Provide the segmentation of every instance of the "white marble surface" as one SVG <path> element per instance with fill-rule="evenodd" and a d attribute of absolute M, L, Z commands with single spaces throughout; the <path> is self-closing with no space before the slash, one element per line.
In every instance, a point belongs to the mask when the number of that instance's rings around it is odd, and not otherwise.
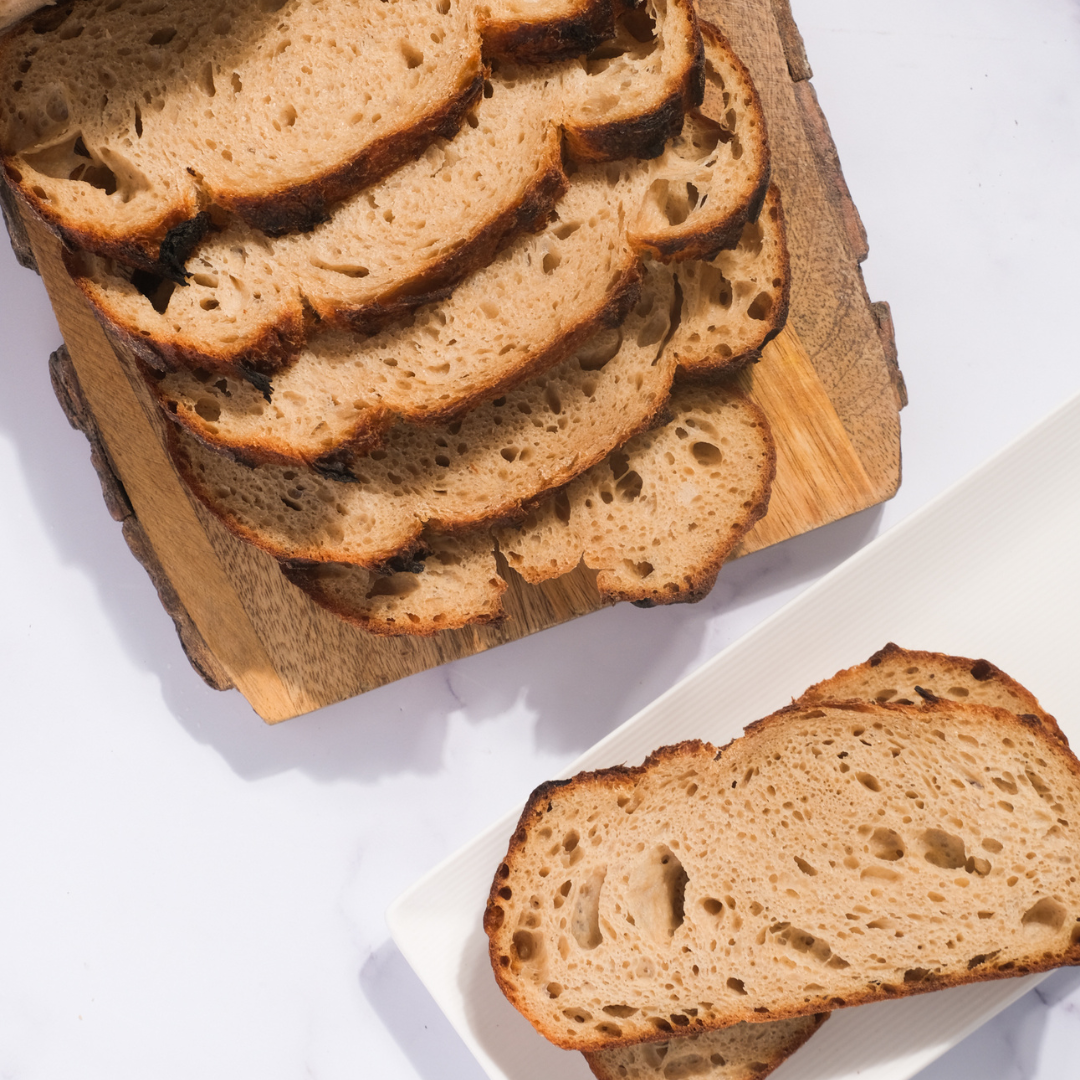
<path fill-rule="evenodd" d="M 711 597 L 691 609 L 608 611 L 271 729 L 235 694 L 209 691 L 190 670 L 148 580 L 105 511 L 82 436 L 70 430 L 52 397 L 45 360 L 60 339 L 40 283 L 0 245 L 0 356 L 7 391 L 0 397 L 0 470 L 8 478 L 0 529 L 0 674 L 0 1076 L 97 1080 L 385 1077 L 482 1080 L 478 1068 L 389 940 L 383 910 L 400 891 L 597 739 L 861 546 L 937 494 L 1080 388 L 1080 367 L 1071 324 L 1080 244 L 1080 6 L 1074 1 L 794 0 L 821 99 L 872 244 L 865 270 L 871 298 L 891 301 L 911 403 L 903 415 L 905 479 L 892 503 L 727 567 Z M 926 1080 L 1055 1080 L 1077 1074 L 1074 1047 L 1080 1034 L 1080 971 L 1059 972 L 921 1075 Z"/>

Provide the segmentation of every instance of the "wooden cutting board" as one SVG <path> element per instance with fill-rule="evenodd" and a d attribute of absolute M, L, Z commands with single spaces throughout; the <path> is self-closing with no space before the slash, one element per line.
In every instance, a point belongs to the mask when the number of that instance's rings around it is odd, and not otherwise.
<path fill-rule="evenodd" d="M 352 628 L 315 606 L 285 581 L 271 558 L 233 538 L 201 505 L 189 498 L 162 445 L 160 416 L 140 380 L 112 350 L 92 313 L 62 268 L 57 241 L 34 220 L 11 222 L 44 279 L 64 336 L 67 354 L 55 356 L 54 381 L 70 418 L 89 435 L 111 510 L 120 519 L 133 550 L 150 572 L 196 667 L 213 686 L 237 688 L 265 720 L 273 722 L 301 714 L 424 669 L 524 636 L 602 607 L 591 573 L 583 567 L 557 581 L 530 587 L 508 569 L 507 619 L 502 625 L 445 632 L 432 639 L 382 639 Z M 809 80 L 809 67 L 786 0 L 701 0 L 701 12 L 723 28 L 749 68 L 763 98 L 773 152 L 773 175 L 784 197 L 792 261 L 792 302 L 788 327 L 740 380 L 770 418 L 778 446 L 777 478 L 768 515 L 748 535 L 737 554 L 754 551 L 878 503 L 894 494 L 900 479 L 899 409 L 905 404 L 887 305 L 869 303 L 859 267 L 867 252 L 865 235 L 841 174 L 837 155 Z"/>

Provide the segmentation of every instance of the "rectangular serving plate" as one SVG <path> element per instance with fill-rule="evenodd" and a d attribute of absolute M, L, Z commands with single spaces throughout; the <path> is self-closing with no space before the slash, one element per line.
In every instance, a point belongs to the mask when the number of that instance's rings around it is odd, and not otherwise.
<path fill-rule="evenodd" d="M 1074 708 L 1076 643 L 1080 638 L 1080 563 L 1075 550 L 1080 530 L 1080 395 L 959 483 L 872 543 L 605 738 L 570 766 L 565 774 L 619 764 L 637 764 L 656 747 L 694 737 L 721 745 L 740 734 L 745 725 L 784 705 L 811 684 L 867 657 L 890 640 L 907 647 L 989 659 L 1035 692 L 1074 743 L 1080 741 L 1080 718 Z M 414 885 L 387 911 L 391 933 L 398 946 L 492 1080 L 584 1079 L 591 1075 L 582 1058 L 548 1045 L 504 999 L 491 974 L 481 920 L 490 884 L 521 811 L 517 808 Z M 907 1080 L 1036 984 L 1042 976 L 975 985 L 837 1012 L 823 1030 L 774 1074 L 777 1080 Z"/>

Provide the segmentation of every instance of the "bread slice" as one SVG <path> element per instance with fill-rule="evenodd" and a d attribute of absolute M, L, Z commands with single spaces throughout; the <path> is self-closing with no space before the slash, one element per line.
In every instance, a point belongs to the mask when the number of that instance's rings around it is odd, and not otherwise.
<path fill-rule="evenodd" d="M 782 207 L 778 189 L 771 186 L 758 219 L 745 224 L 735 246 L 724 250 L 709 261 L 684 261 L 673 266 L 682 297 L 680 321 L 669 346 L 678 360 L 680 379 L 701 380 L 729 373 L 749 361 L 759 358 L 762 350 L 786 324 L 790 295 L 790 267 Z"/>
<path fill-rule="evenodd" d="M 532 380 L 446 426 L 425 428 L 399 424 L 389 432 L 383 448 L 364 456 L 343 457 L 324 466 L 325 475 L 302 466 L 263 465 L 253 470 L 205 446 L 170 424 L 178 467 L 198 497 L 235 532 L 283 560 L 350 563 L 374 569 L 395 555 L 415 550 L 424 524 L 454 529 L 519 514 L 524 503 L 574 477 L 645 426 L 665 404 L 675 367 L 662 348 L 671 326 L 671 285 L 661 277 L 646 283 L 641 298 L 621 328 L 605 331 L 548 375 Z"/>
<path fill-rule="evenodd" d="M 709 259 L 737 238 L 744 224 L 757 218 L 769 183 L 770 155 L 766 126 L 760 100 L 749 73 L 720 30 L 706 21 L 699 24 L 703 40 L 705 88 L 704 102 L 661 167 L 656 169 L 642 210 L 631 229 L 635 242 L 659 259 Z M 719 192 L 728 191 L 723 212 L 715 205 Z M 702 213 L 712 200 L 707 216 Z"/>
<path fill-rule="evenodd" d="M 847 702 L 789 707 L 751 726 L 721 751 L 697 741 L 658 750 L 641 767 L 609 769 L 537 788 L 530 799 L 493 883 L 485 916 L 495 976 L 511 1001 L 547 1037 L 563 1047 L 592 1050 L 750 1022 L 784 1018 L 1080 962 L 1080 898 L 1073 831 L 1080 806 L 1080 762 L 1039 723 L 992 707 L 939 700 L 921 707 Z"/>
<path fill-rule="evenodd" d="M 157 266 L 164 242 L 169 266 L 169 232 L 212 202 L 270 233 L 310 228 L 325 216 L 329 205 L 386 175 L 421 152 L 434 138 L 454 133 L 482 85 L 480 36 L 471 5 L 457 0 L 321 0 L 191 0 L 169 5 L 131 0 L 80 0 L 41 14 L 13 28 L 0 43 L 0 151 L 8 175 L 27 204 L 71 243 L 150 268 Z M 363 88 L 356 90 L 356 70 L 363 70 Z"/>
<path fill-rule="evenodd" d="M 604 600 L 633 599 L 643 606 L 699 599 L 711 584 L 724 557 L 766 507 L 774 463 L 768 429 L 756 408 L 729 390 L 678 389 L 671 404 L 674 417 L 662 428 L 635 438 L 567 488 L 547 497 L 521 528 L 498 530 L 499 544 L 510 565 L 519 568 L 528 581 L 539 581 L 574 569 L 586 548 L 588 565 L 601 569 L 596 581 Z M 497 618 L 504 581 L 494 573 L 494 539 L 486 526 L 458 532 L 452 539 L 425 534 L 418 543 L 418 555 L 384 581 L 362 567 L 322 566 L 286 569 L 286 576 L 319 604 L 351 622 L 378 633 L 427 633 Z M 702 434 L 726 445 L 722 472 L 713 465 L 703 477 L 701 444 L 690 444 L 678 434 L 692 425 Z M 650 571 L 642 565 L 634 544 L 658 564 Z M 699 488 L 690 498 L 682 497 L 692 482 Z M 454 542 L 449 559 L 441 553 Z M 665 485 L 676 497 L 664 498 Z"/>
<path fill-rule="evenodd" d="M 799 704 L 848 699 L 854 699 L 903 704 L 914 704 L 941 699 L 990 705 L 1035 718 L 1060 739 L 1066 740 L 1055 718 L 1043 709 L 1035 695 L 996 666 L 983 659 L 972 659 L 933 652 L 904 649 L 890 642 L 863 663 L 839 671 L 835 675 L 808 688 L 798 699 Z"/>
<path fill-rule="evenodd" d="M 354 625 L 381 636 L 429 636 L 443 630 L 498 621 L 504 616 L 501 598 L 508 585 L 498 572 L 493 545 L 487 531 L 479 528 L 456 535 L 425 529 L 416 555 L 372 572 L 359 566 L 325 563 L 309 566 L 285 565 L 281 568 L 287 579 L 304 591 L 316 603 Z"/>
<path fill-rule="evenodd" d="M 434 145 L 424 158 L 344 204 L 312 233 L 269 240 L 239 222 L 203 240 L 190 260 L 186 287 L 136 274 L 114 262 L 81 253 L 67 255 L 68 268 L 114 339 L 157 371 L 188 367 L 235 371 L 246 365 L 267 374 L 288 363 L 307 335 L 305 312 L 319 316 L 320 327 L 335 326 L 368 333 L 426 301 L 490 259 L 497 243 L 519 231 L 540 226 L 566 183 L 558 162 L 558 127 L 583 135 L 591 90 L 567 83 L 572 64 L 538 70 L 506 66 L 486 83 L 485 94 L 455 140 Z M 695 115 L 656 162 L 635 167 L 636 203 L 628 206 L 632 242 L 639 250 L 694 254 L 736 238 L 770 171 L 764 125 L 738 114 L 739 143 L 724 126 Z M 656 209 L 656 190 L 684 190 L 691 174 L 701 189 L 701 205 L 681 206 L 664 215 Z M 633 100 L 641 110 L 664 92 L 663 71 L 656 76 L 638 71 Z M 667 54 L 673 40 L 697 31 L 692 22 L 672 29 L 662 20 L 656 30 Z M 714 44 L 710 52 L 712 66 L 735 70 L 739 64 L 728 46 Z M 612 76 L 610 69 L 588 75 L 589 83 L 603 86 Z"/>
<path fill-rule="evenodd" d="M 742 537 L 765 513 L 775 472 L 775 448 L 766 419 L 758 407 L 731 387 L 682 387 L 671 397 L 669 423 L 635 437 L 531 513 L 521 526 L 497 528 L 496 537 L 509 565 L 532 584 L 568 573 L 582 560 L 598 572 L 596 584 L 604 600 L 629 600 L 640 606 L 701 600 L 711 589 L 722 564 Z"/>
<path fill-rule="evenodd" d="M 695 1077 L 704 1080 L 759 1080 L 769 1074 L 800 1047 L 829 1016 L 825 1013 L 766 1023 L 740 1023 L 728 1028 L 661 1042 L 632 1044 L 612 1050 L 587 1052 L 585 1057 L 594 1075 L 600 1080 L 666 1080 Z"/>
<path fill-rule="evenodd" d="M 681 131 L 684 114 L 702 104 L 704 92 L 703 45 L 692 0 L 646 0 L 638 5 L 626 5 L 616 23 L 614 37 L 569 65 L 563 77 L 569 100 L 574 103 L 573 122 L 566 126 L 569 153 L 577 161 L 607 161 L 633 156 L 650 159 L 661 154 L 668 140 Z M 655 87 L 664 88 L 658 96 Z"/>

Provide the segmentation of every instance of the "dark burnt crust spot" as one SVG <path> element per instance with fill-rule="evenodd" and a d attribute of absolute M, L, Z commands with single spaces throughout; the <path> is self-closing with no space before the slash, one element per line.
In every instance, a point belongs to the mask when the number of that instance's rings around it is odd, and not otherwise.
<path fill-rule="evenodd" d="M 453 100 L 406 132 L 396 132 L 378 139 L 353 159 L 312 180 L 269 195 L 255 197 L 222 191 L 214 191 L 215 201 L 250 224 L 274 237 L 293 232 L 307 232 L 326 219 L 333 204 L 382 179 L 405 163 L 416 158 L 437 138 L 452 138 L 482 91 L 487 72 L 481 66 L 472 79 Z"/>
<path fill-rule="evenodd" d="M 615 8 L 611 0 L 587 0 L 584 8 L 568 16 L 540 23 L 509 20 L 502 22 L 490 22 L 482 27 L 484 56 L 512 58 L 518 62 L 533 63 L 554 63 L 586 54 L 615 34 Z"/>
<path fill-rule="evenodd" d="M 202 211 L 194 217 L 182 222 L 168 230 L 159 247 L 158 264 L 161 275 L 179 285 L 186 285 L 186 280 L 190 275 L 186 272 L 185 264 L 195 247 L 205 236 L 211 226 L 211 215 L 206 211 Z"/>
<path fill-rule="evenodd" d="M 924 700 L 928 702 L 936 702 L 941 699 L 930 691 L 920 686 L 916 685 L 914 688 L 917 694 Z"/>
<path fill-rule="evenodd" d="M 987 681 L 993 678 L 999 673 L 995 666 L 984 659 L 977 659 L 972 665 L 970 669 L 971 676 L 978 681 Z"/>

